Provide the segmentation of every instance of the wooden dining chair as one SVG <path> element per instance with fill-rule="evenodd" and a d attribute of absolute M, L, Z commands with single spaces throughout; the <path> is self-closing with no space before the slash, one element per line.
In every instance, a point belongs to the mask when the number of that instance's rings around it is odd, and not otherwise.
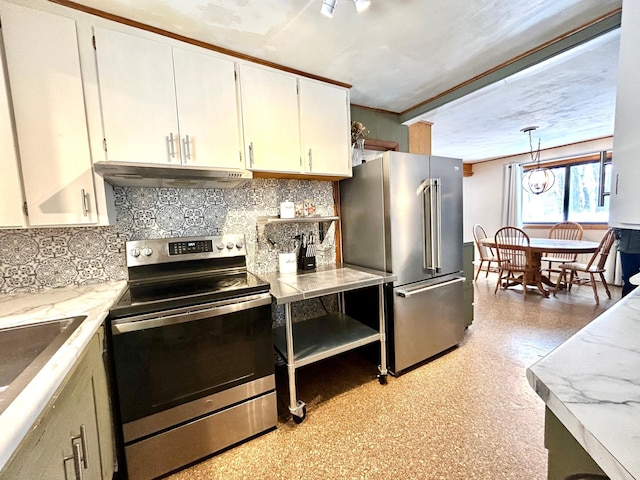
<path fill-rule="evenodd" d="M 480 242 L 486 238 L 487 238 L 486 230 L 479 224 L 475 224 L 473 227 L 473 234 L 476 246 L 480 256 L 480 263 L 474 279 L 476 281 L 482 269 L 483 263 L 488 262 L 485 268 L 486 272 L 485 277 L 488 276 L 489 271 L 497 272 L 499 268 L 492 268 L 491 265 L 493 262 L 497 266 L 498 259 L 493 248 L 485 246 Z"/>
<path fill-rule="evenodd" d="M 532 266 L 531 256 L 531 252 L 529 248 L 530 242 L 528 235 L 523 230 L 516 227 L 507 226 L 498 230 L 495 235 L 495 242 L 498 261 L 499 272 L 498 279 L 494 292 L 496 293 L 502 282 L 504 290 L 514 284 L 522 284 L 523 290 L 523 297 L 526 298 L 528 278 L 534 275 L 537 267 Z M 521 275 L 516 277 L 516 272 Z"/>
<path fill-rule="evenodd" d="M 604 276 L 605 268 L 605 264 L 615 239 L 613 229 L 609 229 L 600 242 L 598 249 L 594 252 L 588 263 L 570 262 L 560 264 L 560 275 L 554 291 L 554 296 L 561 285 L 565 285 L 569 291 L 573 284 L 591 284 L 596 302 L 599 305 L 599 299 L 596 282 L 595 275 L 598 274 L 605 288 L 608 298 L 611 298 L 611 294 Z M 585 273 L 589 274 L 589 279 L 577 279 L 576 273 Z M 568 282 L 566 277 L 569 272 L 569 277 Z"/>
<path fill-rule="evenodd" d="M 583 228 L 579 223 L 568 221 L 554 224 L 549 232 L 548 238 L 552 239 L 575 240 L 581 240 L 583 236 Z M 544 253 L 541 260 L 548 263 L 548 268 L 545 269 L 546 271 L 559 273 L 560 271 L 559 267 L 553 267 L 554 263 L 561 264 L 559 263 L 575 262 L 577 259 L 577 253 L 554 253 L 548 254 Z"/>

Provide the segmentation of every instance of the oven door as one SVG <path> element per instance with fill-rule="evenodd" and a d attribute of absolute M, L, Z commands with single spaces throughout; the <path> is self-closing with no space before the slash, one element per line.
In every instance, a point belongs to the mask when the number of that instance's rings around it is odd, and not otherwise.
<path fill-rule="evenodd" d="M 121 420 L 125 424 L 175 407 L 274 374 L 274 365 L 270 295 L 266 293 L 236 299 L 115 320 L 111 324 L 113 358 Z"/>

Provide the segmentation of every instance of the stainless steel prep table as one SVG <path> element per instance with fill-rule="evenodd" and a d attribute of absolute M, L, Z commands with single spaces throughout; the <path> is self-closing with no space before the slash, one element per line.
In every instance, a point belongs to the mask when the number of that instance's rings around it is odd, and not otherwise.
<path fill-rule="evenodd" d="M 274 341 L 276 349 L 286 359 L 288 374 L 290 403 L 289 409 L 296 423 L 300 423 L 306 415 L 306 404 L 297 398 L 295 375 L 295 369 L 373 342 L 380 341 L 381 353 L 381 364 L 379 368 L 379 383 L 386 383 L 387 369 L 383 285 L 395 280 L 396 276 L 384 272 L 348 265 L 318 267 L 314 272 L 295 274 L 281 274 L 274 272 L 265 275 L 272 286 L 270 291 L 277 304 L 283 304 L 285 309 L 285 326 L 274 329 Z M 340 311 L 292 324 L 291 303 L 335 293 L 342 295 L 346 291 L 378 285 L 379 288 L 379 327 L 378 331 L 344 314 L 344 302 L 340 301 Z"/>

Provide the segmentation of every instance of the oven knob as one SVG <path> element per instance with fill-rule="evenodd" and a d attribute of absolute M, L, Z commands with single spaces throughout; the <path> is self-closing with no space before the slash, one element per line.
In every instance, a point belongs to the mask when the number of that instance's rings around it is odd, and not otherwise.
<path fill-rule="evenodd" d="M 130 255 L 137 258 L 140 254 L 140 250 L 137 248 L 132 248 L 130 251 Z"/>
<path fill-rule="evenodd" d="M 150 247 L 146 247 L 142 249 L 142 254 L 148 257 L 149 255 L 150 257 L 153 252 L 153 251 Z"/>
<path fill-rule="evenodd" d="M 223 242 L 220 242 L 216 244 L 216 248 L 221 251 L 224 249 L 225 245 Z"/>
<path fill-rule="evenodd" d="M 243 242 L 244 241 L 238 240 L 235 245 L 237 249 L 242 249 L 244 245 Z"/>
<path fill-rule="evenodd" d="M 229 250 L 233 249 L 235 245 L 233 241 L 232 243 L 231 241 L 226 244 L 226 248 Z"/>

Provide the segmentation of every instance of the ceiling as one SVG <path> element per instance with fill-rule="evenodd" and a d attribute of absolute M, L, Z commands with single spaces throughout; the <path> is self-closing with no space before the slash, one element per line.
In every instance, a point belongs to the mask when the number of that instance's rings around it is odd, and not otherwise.
<path fill-rule="evenodd" d="M 322 0 L 75 0 L 80 4 L 304 72 L 351 85 L 351 103 L 401 114 L 408 124 L 421 119 L 433 123 L 433 154 L 459 157 L 469 162 L 520 153 L 528 149 L 528 137 L 519 130 L 532 125 L 540 126 L 533 138 L 541 137 L 543 148 L 612 135 L 619 29 L 537 65 L 431 111 L 422 112 L 416 106 L 546 43 L 585 25 L 621 7 L 622 0 L 375 0 L 367 11 L 357 14 L 352 0 L 339 0 L 333 18 L 326 18 L 319 13 Z"/>

